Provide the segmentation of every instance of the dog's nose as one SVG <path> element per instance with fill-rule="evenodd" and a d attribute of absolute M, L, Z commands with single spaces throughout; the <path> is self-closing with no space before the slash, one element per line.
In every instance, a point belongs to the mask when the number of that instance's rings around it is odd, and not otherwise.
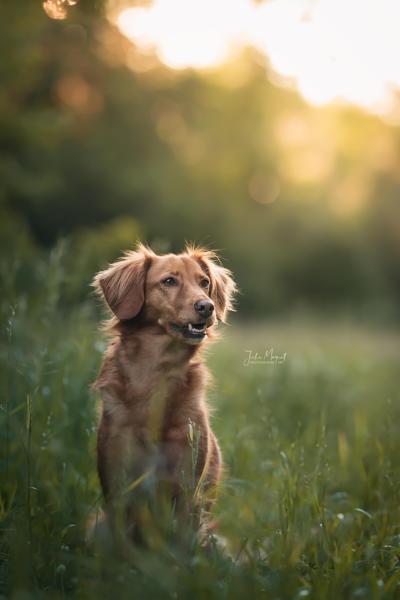
<path fill-rule="evenodd" d="M 208 317 L 212 314 L 214 310 L 214 306 L 213 303 L 208 300 L 200 300 L 196 302 L 195 301 L 194 307 L 195 309 L 201 316 Z"/>

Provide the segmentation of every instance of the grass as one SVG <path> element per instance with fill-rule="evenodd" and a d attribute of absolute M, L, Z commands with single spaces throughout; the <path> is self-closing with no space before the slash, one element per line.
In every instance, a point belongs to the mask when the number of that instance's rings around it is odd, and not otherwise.
<path fill-rule="evenodd" d="M 185 553 L 171 543 L 160 543 L 157 551 L 143 553 L 134 565 L 114 558 L 106 548 L 89 546 L 84 540 L 87 521 L 100 505 L 100 491 L 95 468 L 96 401 L 88 389 L 96 374 L 104 344 L 96 329 L 99 316 L 92 301 L 66 308 L 63 293 L 69 277 L 64 271 L 62 253 L 55 250 L 48 261 L 37 257 L 28 293 L 18 263 L 3 265 L 1 370 L 2 394 L 0 417 L 0 593 L 14 598 L 110 597 L 171 598 L 371 599 L 400 597 L 400 402 L 398 380 L 400 342 L 398 332 L 373 329 L 347 322 L 311 322 L 297 320 L 279 323 L 234 324 L 226 329 L 223 340 L 209 350 L 209 363 L 217 380 L 209 395 L 216 411 L 212 422 L 224 452 L 227 472 L 216 511 L 220 532 L 228 541 L 230 557 L 217 547 L 209 554 L 196 547 Z M 248 350 L 261 353 L 270 348 L 287 358 L 280 364 L 244 365 Z"/>

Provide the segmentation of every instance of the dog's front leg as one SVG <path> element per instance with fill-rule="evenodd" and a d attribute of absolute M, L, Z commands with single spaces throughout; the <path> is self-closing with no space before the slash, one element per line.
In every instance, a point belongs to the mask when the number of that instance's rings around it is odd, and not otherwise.
<path fill-rule="evenodd" d="M 189 419 L 182 422 L 175 421 L 165 430 L 161 454 L 163 455 L 162 468 L 160 472 L 160 479 L 169 482 L 170 492 L 175 510 L 175 514 L 182 526 L 192 523 L 195 530 L 198 526 L 203 498 L 202 492 L 207 481 L 207 473 L 209 466 L 209 458 L 210 440 L 206 421 L 200 414 L 195 423 Z"/>
<path fill-rule="evenodd" d="M 106 511 L 113 534 L 114 540 L 121 542 L 123 537 L 128 537 L 137 541 L 140 536 L 139 529 L 139 524 L 142 505 L 141 498 L 143 494 L 141 486 L 150 468 L 147 461 L 145 449 L 138 436 L 132 427 L 122 427 L 115 420 L 112 414 L 104 411 L 99 424 L 97 439 L 97 459 L 98 471 L 106 506 Z"/>

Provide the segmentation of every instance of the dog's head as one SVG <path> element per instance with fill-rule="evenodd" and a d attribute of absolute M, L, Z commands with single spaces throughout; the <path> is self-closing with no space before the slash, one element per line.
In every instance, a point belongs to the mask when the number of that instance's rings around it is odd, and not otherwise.
<path fill-rule="evenodd" d="M 136 251 L 126 253 L 123 257 L 95 277 L 94 286 L 102 294 L 117 319 L 122 322 L 131 321 L 140 316 L 143 323 L 156 323 L 172 337 L 191 344 L 198 344 L 207 337 L 207 332 L 218 320 L 225 321 L 227 312 L 233 309 L 232 300 L 236 287 L 229 270 L 220 265 L 214 252 L 188 245 L 182 254 L 157 255 L 145 246 L 139 245 Z"/>

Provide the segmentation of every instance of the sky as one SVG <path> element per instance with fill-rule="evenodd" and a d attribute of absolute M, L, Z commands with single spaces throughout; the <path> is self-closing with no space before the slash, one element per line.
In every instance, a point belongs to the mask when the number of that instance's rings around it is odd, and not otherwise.
<path fill-rule="evenodd" d="M 400 0 L 271 0 L 255 3 L 250 0 L 154 0 L 146 6 L 126 8 L 117 17 L 117 24 L 121 31 L 144 51 L 153 50 L 166 65 L 174 69 L 192 68 L 207 69 L 219 66 L 241 48 L 251 45 L 266 55 L 275 71 L 293 82 L 305 99 L 314 104 L 321 105 L 335 101 L 350 102 L 382 115 L 388 115 L 394 111 L 396 91 L 400 88 Z"/>

